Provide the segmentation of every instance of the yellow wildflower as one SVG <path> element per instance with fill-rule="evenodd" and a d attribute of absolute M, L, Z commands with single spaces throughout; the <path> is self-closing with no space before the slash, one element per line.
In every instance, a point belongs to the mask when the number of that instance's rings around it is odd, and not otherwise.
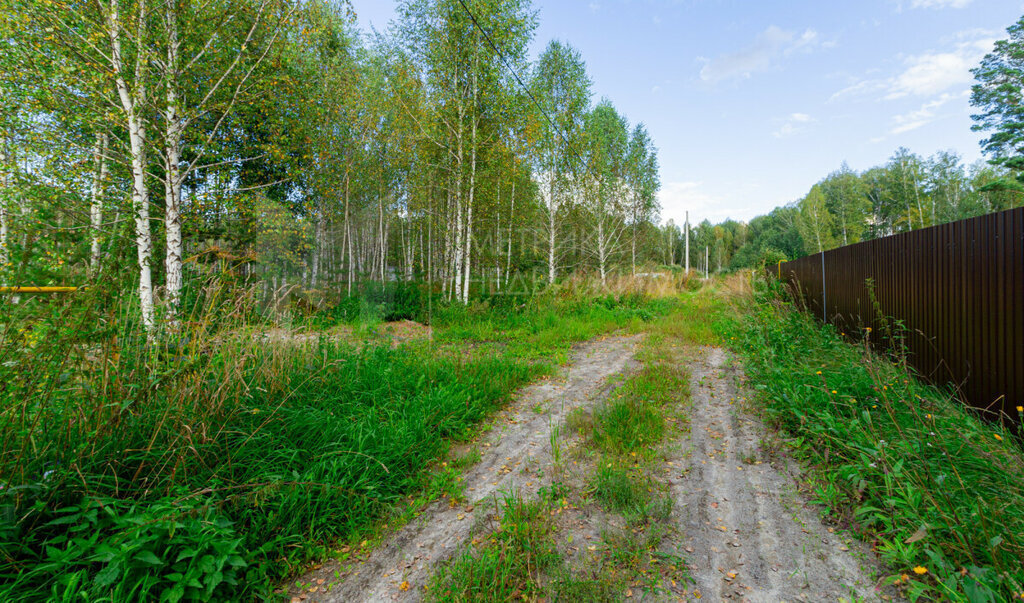
<path fill-rule="evenodd" d="M 920 566 L 916 566 L 918 567 L 913 568 L 913 570 L 916 574 L 921 575 L 925 574 L 928 572 L 927 568 Z"/>
<path fill-rule="evenodd" d="M 932 415 L 927 413 L 926 418 L 931 419 L 932 417 Z"/>
<path fill-rule="evenodd" d="M 1020 406 L 1020 405 L 1016 407 L 1017 411 L 1020 413 L 1024 412 L 1024 406 Z"/>
<path fill-rule="evenodd" d="M 816 372 L 816 375 L 820 375 L 822 374 L 822 370 L 821 372 L 820 370 Z"/>
<path fill-rule="evenodd" d="M 994 434 L 994 436 L 997 440 L 1002 441 L 1003 438 L 998 434 Z"/>
<path fill-rule="evenodd" d="M 831 393 L 833 394 L 837 394 L 837 391 L 836 390 L 832 390 Z"/>

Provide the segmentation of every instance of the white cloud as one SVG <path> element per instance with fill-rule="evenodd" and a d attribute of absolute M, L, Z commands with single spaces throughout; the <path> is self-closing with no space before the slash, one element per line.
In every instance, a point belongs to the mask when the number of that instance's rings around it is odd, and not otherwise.
<path fill-rule="evenodd" d="M 752 44 L 741 50 L 732 53 L 728 53 L 712 59 L 699 58 L 704 63 L 699 75 L 702 81 L 713 83 L 733 79 L 747 79 L 755 73 L 768 70 L 778 63 L 781 58 L 787 57 L 799 52 L 807 52 L 819 47 L 834 47 L 834 42 L 821 43 L 818 32 L 812 29 L 806 29 L 801 35 L 772 25 L 756 36 Z"/>
<path fill-rule="evenodd" d="M 803 113 L 793 113 L 782 120 L 775 120 L 782 123 L 779 129 L 772 133 L 775 138 L 786 138 L 802 131 L 809 125 L 814 123 L 818 120 L 807 114 Z"/>
<path fill-rule="evenodd" d="M 880 96 L 887 100 L 909 97 L 928 97 L 970 84 L 974 80 L 970 70 L 977 65 L 985 54 L 991 50 L 995 40 L 991 32 L 980 30 L 970 30 L 959 33 L 952 38 L 953 47 L 945 50 L 909 56 L 903 60 L 903 69 L 893 77 L 864 79 L 853 83 L 832 95 L 830 101 L 853 97 Z"/>
<path fill-rule="evenodd" d="M 889 133 L 891 135 L 897 135 L 917 129 L 934 121 L 940 117 L 935 111 L 955 99 L 965 98 L 968 94 L 966 90 L 959 94 L 944 93 L 935 99 L 925 103 L 919 108 L 904 114 L 893 116 L 893 126 Z"/>
<path fill-rule="evenodd" d="M 926 8 L 933 9 L 954 8 L 958 9 L 963 8 L 971 4 L 972 0 L 912 0 L 911 5 L 912 8 Z"/>
<path fill-rule="evenodd" d="M 696 224 L 702 220 L 707 219 L 716 223 L 738 214 L 747 215 L 753 215 L 749 208 L 731 208 L 724 206 L 724 199 L 711 194 L 705 191 L 703 182 L 685 181 L 665 182 L 658 194 L 662 220 L 666 222 L 670 219 L 680 226 L 684 224 L 687 210 L 692 224 Z"/>

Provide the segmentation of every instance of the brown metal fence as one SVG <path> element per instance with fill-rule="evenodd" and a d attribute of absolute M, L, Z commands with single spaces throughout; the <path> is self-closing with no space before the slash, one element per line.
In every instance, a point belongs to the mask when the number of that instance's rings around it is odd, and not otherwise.
<path fill-rule="evenodd" d="M 886 346 L 886 324 L 904 335 L 908 362 L 929 381 L 953 384 L 970 405 L 1017 419 L 1016 406 L 1024 404 L 1024 207 L 847 246 L 783 263 L 777 269 L 780 277 L 791 284 L 805 302 L 809 310 L 846 333 L 863 335 L 870 326 L 872 341 Z M 873 283 L 875 308 L 869 290 L 869 282 Z"/>

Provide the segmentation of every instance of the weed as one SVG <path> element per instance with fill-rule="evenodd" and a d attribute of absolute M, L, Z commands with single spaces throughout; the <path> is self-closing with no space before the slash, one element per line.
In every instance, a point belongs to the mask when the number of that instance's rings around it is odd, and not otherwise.
<path fill-rule="evenodd" d="M 556 467 L 560 465 L 561 461 L 561 443 L 559 438 L 560 426 L 556 424 L 551 424 L 549 427 L 549 440 L 553 463 Z"/>
<path fill-rule="evenodd" d="M 595 498 L 610 510 L 623 514 L 633 513 L 644 508 L 651 499 L 651 481 L 638 469 L 631 472 L 628 468 L 619 466 L 610 461 L 601 461 L 594 476 L 592 488 Z"/>
<path fill-rule="evenodd" d="M 913 599 L 924 596 L 941 599 L 1004 600 L 1024 590 L 1024 483 L 1020 478 L 1024 453 L 1000 427 L 977 419 L 948 393 L 921 383 L 900 367 L 860 346 L 847 343 L 830 326 L 822 326 L 784 302 L 774 288 L 762 286 L 755 305 L 745 307 L 736 345 L 770 422 L 790 435 L 797 454 L 816 467 L 815 499 L 855 523 L 875 541 L 877 550 L 898 573 L 891 579 Z"/>
<path fill-rule="evenodd" d="M 544 500 L 526 501 L 519 492 L 504 495 L 500 509 L 496 508 L 495 513 L 501 516 L 500 525 L 487 537 L 482 546 L 465 552 L 437 570 L 428 587 L 428 599 L 439 601 L 502 601 L 520 598 L 530 599 L 542 590 L 541 579 L 542 572 L 562 562 L 553 538 L 553 526 Z"/>

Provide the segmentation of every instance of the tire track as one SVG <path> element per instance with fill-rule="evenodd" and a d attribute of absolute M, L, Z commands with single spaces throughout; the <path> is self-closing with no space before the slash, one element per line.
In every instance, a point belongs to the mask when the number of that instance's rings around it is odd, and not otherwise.
<path fill-rule="evenodd" d="M 579 345 L 573 352 L 569 364 L 562 370 L 562 378 L 547 380 L 525 387 L 510 405 L 495 418 L 496 427 L 480 439 L 481 460 L 464 474 L 464 484 L 469 504 L 451 508 L 445 501 L 434 501 L 419 517 L 400 529 L 362 561 L 345 563 L 331 562 L 298 580 L 311 585 L 314 592 L 291 590 L 292 600 L 333 602 L 370 601 L 419 601 L 437 563 L 449 559 L 470 536 L 474 525 L 474 509 L 478 518 L 493 506 L 486 503 L 497 493 L 517 489 L 525 493 L 534 493 L 551 479 L 543 470 L 551 466 L 551 425 L 562 425 L 568 413 L 575 408 L 591 406 L 607 393 L 607 378 L 622 371 L 633 357 L 641 336 L 603 337 Z M 541 414 L 534 410 L 538 404 L 544 410 Z"/>
<path fill-rule="evenodd" d="M 873 556 L 865 545 L 827 529 L 799 495 L 788 467 L 777 468 L 760 459 L 759 445 L 765 431 L 761 423 L 741 410 L 736 382 L 739 372 L 728 363 L 724 350 L 706 346 L 691 364 L 692 394 L 690 457 L 680 462 L 690 469 L 672 486 L 690 559 L 690 569 L 701 597 L 713 600 L 733 600 L 758 602 L 801 601 L 880 600 L 882 593 L 875 588 L 876 581 L 869 573 Z"/>

